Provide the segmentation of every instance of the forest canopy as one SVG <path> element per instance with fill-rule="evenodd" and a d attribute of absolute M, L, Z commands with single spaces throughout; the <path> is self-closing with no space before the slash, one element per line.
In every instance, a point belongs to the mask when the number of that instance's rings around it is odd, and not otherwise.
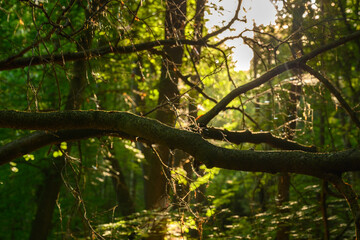
<path fill-rule="evenodd" d="M 248 16 L 254 1 L 229 0 L 232 10 L 225 9 L 222 1 L 191 0 L 137 1 L 102 0 L 84 1 L 9 0 L 0 2 L 0 193 L 1 198 L 0 239 L 7 239 L 221 239 L 360 239 L 360 209 L 358 198 L 360 175 L 360 76 L 360 2 L 345 0 L 332 1 L 316 0 L 269 0 L 276 11 L 276 20 L 266 25 L 258 24 Z M 235 40 L 249 47 L 253 54 L 249 70 L 238 72 L 234 55 L 238 51 L 229 43 Z M 216 14 L 227 19 L 213 26 L 205 24 Z"/>

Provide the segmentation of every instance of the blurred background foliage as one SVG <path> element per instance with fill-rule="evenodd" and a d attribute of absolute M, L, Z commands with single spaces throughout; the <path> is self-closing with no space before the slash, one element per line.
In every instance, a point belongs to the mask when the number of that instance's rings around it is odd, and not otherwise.
<path fill-rule="evenodd" d="M 145 177 L 142 168 L 146 161 L 137 143 L 109 136 L 84 140 L 72 144 L 61 178 L 64 183 L 58 195 L 48 239 L 141 239 L 151 236 L 158 219 L 167 219 L 167 239 L 228 239 L 274 239 L 280 223 L 288 227 L 290 239 L 323 239 L 327 227 L 332 239 L 351 239 L 354 233 L 353 220 L 344 199 L 338 196 L 332 186 L 308 176 L 292 175 L 289 191 L 290 200 L 278 206 L 278 179 L 276 175 L 240 172 L 200 167 L 189 177 L 182 167 L 171 169 L 169 184 L 189 186 L 185 196 L 170 189 L 171 204 L 165 211 L 145 210 L 143 181 Z M 78 45 L 86 29 L 91 29 L 92 48 L 123 46 L 164 39 L 165 1 L 148 0 L 144 1 L 28 1 L 0 0 L 0 56 L 3 61 L 39 41 L 23 57 L 60 54 L 79 51 Z M 330 41 L 359 30 L 359 1 L 333 1 L 313 0 L 274 1 L 278 11 L 276 22 L 271 25 L 254 25 L 252 38 L 240 35 L 255 53 L 249 71 L 235 71 L 230 48 L 223 44 L 218 46 L 221 50 L 203 46 L 199 61 L 196 65 L 191 58 L 191 46 L 186 46 L 181 71 L 184 76 L 191 74 L 200 76 L 202 89 L 206 94 L 219 101 L 234 88 L 252 80 L 278 64 L 295 58 L 289 46 L 293 44 L 294 5 L 302 7 L 301 24 L 301 51 L 296 54 L 306 53 Z M 290 72 L 280 75 L 270 82 L 236 99 L 209 125 L 234 130 L 269 131 L 276 136 L 287 137 L 289 126 L 287 106 L 290 98 L 292 84 L 301 86 L 297 108 L 297 124 L 293 140 L 306 145 L 315 145 L 321 152 L 359 147 L 360 133 L 334 98 L 317 80 L 305 73 L 299 80 Z M 145 115 L 157 106 L 158 90 L 162 57 L 155 52 L 139 52 L 128 54 L 109 54 L 100 58 L 87 60 L 86 85 L 82 110 L 93 109 L 127 111 Z M 28 239 L 31 231 L 40 193 L 50 168 L 63 152 L 64 146 L 47 146 L 0 168 L 0 239 Z M 0 106 L 4 109 L 39 111 L 51 111 L 64 110 L 71 80 L 74 75 L 72 64 L 52 63 L 0 72 Z M 310 65 L 328 77 L 356 111 L 360 111 L 359 98 L 360 41 L 356 40 L 326 53 L 310 61 Z M 181 97 L 180 105 L 177 109 L 177 127 L 189 129 L 189 112 L 185 106 L 190 103 L 194 105 L 199 117 L 213 107 L 215 103 L 190 89 L 183 81 L 178 84 Z M 135 213 L 125 216 L 120 211 L 112 177 L 120 175 L 133 202 Z M 196 0 L 187 0 L 188 9 L 185 35 L 187 39 L 193 39 Z M 0 146 L 31 133 L 31 131 L 0 129 Z M 237 145 L 217 141 L 216 144 L 236 149 L 270 150 L 267 145 L 246 143 Z M 348 173 L 345 178 L 359 191 L 359 173 Z M 327 226 L 325 229 L 322 211 L 327 211 Z M 215 5 L 207 4 L 206 11 L 214 11 Z M 72 4 L 65 16 L 61 13 Z M 246 12 L 241 11 L 241 18 L 246 16 Z M 218 7 L 220 13 L 229 14 Z M 325 210 L 320 206 L 325 201 Z"/>

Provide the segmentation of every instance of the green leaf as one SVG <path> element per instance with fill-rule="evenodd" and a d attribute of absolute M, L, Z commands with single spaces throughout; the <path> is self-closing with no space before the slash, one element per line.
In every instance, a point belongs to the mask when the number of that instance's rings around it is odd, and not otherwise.
<path fill-rule="evenodd" d="M 67 143 L 66 142 L 62 142 L 60 145 L 60 147 L 62 150 L 66 150 L 67 148 Z"/>
<path fill-rule="evenodd" d="M 54 151 L 53 153 L 53 157 L 55 158 L 60 157 L 64 154 L 59 150 L 58 151 Z"/>
<path fill-rule="evenodd" d="M 23 154 L 23 159 L 24 157 L 25 161 L 34 160 L 35 158 L 36 157 L 32 154 L 25 154 L 24 156 Z"/>

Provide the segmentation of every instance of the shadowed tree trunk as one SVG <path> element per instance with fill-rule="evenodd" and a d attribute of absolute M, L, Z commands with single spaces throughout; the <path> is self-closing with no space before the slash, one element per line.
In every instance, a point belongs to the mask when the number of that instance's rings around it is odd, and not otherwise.
<path fill-rule="evenodd" d="M 152 149 L 142 149 L 146 160 L 144 167 L 144 179 L 145 205 L 147 209 L 165 209 L 169 205 L 167 175 L 169 175 L 168 170 L 165 166 L 171 166 L 171 157 L 169 150 L 166 146 L 160 145 Z M 163 50 L 164 54 L 162 61 L 162 65 L 160 81 L 158 89 L 159 91 L 158 105 L 164 105 L 156 112 L 156 119 L 170 126 L 175 126 L 176 120 L 176 116 L 175 112 L 179 102 L 178 78 L 176 72 L 182 66 L 183 46 L 165 46 Z M 165 28 L 165 39 L 183 39 L 186 17 L 186 0 L 166 0 Z M 161 221 L 152 229 L 153 235 L 147 239 L 164 239 L 165 235 L 165 229 L 166 221 Z"/>
<path fill-rule="evenodd" d="M 53 163 L 43 172 L 49 173 L 45 175 L 44 184 L 41 188 L 40 195 L 37 204 L 37 211 L 32 224 L 32 227 L 29 239 L 32 240 L 45 240 L 50 232 L 52 225 L 52 218 L 58 196 L 63 182 L 62 180 L 61 173 L 66 163 L 65 155 L 60 157 L 53 158 Z M 87 66 L 85 60 L 79 60 L 74 63 L 73 73 L 74 73 L 70 83 L 70 88 L 66 105 L 65 110 L 74 110 L 79 109 L 83 101 L 83 95 L 86 85 Z M 90 48 L 92 39 L 91 34 L 91 30 L 87 30 L 84 34 L 80 41 L 77 44 L 78 51 L 82 51 Z M 71 144 L 67 143 L 67 152 L 71 152 Z"/>
<path fill-rule="evenodd" d="M 174 126 L 176 122 L 176 116 L 174 112 L 174 108 L 177 108 L 179 100 L 176 98 L 179 94 L 178 85 L 178 79 L 176 76 L 176 71 L 182 65 L 183 47 L 179 45 L 174 47 L 164 46 L 164 52 L 166 56 L 163 58 L 159 88 L 159 93 L 158 104 L 162 105 L 166 103 L 168 104 L 157 111 L 156 119 L 170 126 Z M 156 155 L 148 149 L 144 153 L 146 160 L 146 164 L 144 165 L 145 185 L 145 204 L 147 209 L 163 208 L 167 206 L 167 191 L 166 168 L 164 168 L 163 164 L 168 165 L 170 162 L 170 156 L 168 148 L 164 146 L 159 146 L 154 149 L 157 153 Z M 165 30 L 165 39 L 180 39 L 184 37 L 184 31 L 186 16 L 186 0 L 168 0 L 166 3 Z"/>
<path fill-rule="evenodd" d="M 29 239 L 32 240 L 46 240 L 49 233 L 51 229 L 53 212 L 55 207 L 56 201 L 62 184 L 61 171 L 64 165 L 64 158 L 59 158 L 58 160 L 54 159 L 54 164 L 46 170 L 47 174 L 45 176 L 44 182 L 44 186 L 40 190 L 40 195 L 37 202 L 37 210 L 35 218 L 32 223 L 32 227 Z"/>
<path fill-rule="evenodd" d="M 123 216 L 127 216 L 135 212 L 134 202 L 133 201 L 130 195 L 129 189 L 125 181 L 124 175 L 119 164 L 118 159 L 114 158 L 107 158 L 110 160 L 113 172 L 112 173 L 112 180 L 117 199 L 118 204 L 118 208 L 120 212 Z"/>

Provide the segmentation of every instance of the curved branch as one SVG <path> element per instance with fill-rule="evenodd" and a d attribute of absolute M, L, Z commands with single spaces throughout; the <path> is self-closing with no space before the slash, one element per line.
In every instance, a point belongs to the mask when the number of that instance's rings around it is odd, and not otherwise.
<path fill-rule="evenodd" d="M 131 113 L 125 112 L 85 111 L 74 111 L 41 113 L 37 113 L 10 111 L 0 111 L 0 127 L 5 128 L 28 129 L 46 130 L 50 131 L 78 129 L 76 130 L 92 129 L 116 131 L 120 131 L 126 134 L 139 137 L 153 143 L 165 145 L 172 149 L 180 149 L 195 157 L 196 161 L 203 163 L 209 167 L 216 167 L 235 170 L 257 172 L 266 172 L 270 173 L 283 172 L 288 172 L 297 173 L 321 177 L 328 173 L 339 173 L 347 171 L 360 171 L 360 150 L 350 150 L 342 152 L 330 153 L 311 153 L 300 151 L 278 151 L 260 152 L 248 150 L 249 151 L 243 151 L 218 147 L 206 141 L 198 134 L 184 130 L 176 129 L 168 126 L 156 120 L 135 115 Z"/>
<path fill-rule="evenodd" d="M 6 60 L 0 61 L 0 71 L 39 65 L 53 63 L 64 64 L 67 62 L 79 60 L 84 59 L 89 59 L 103 56 L 111 53 L 122 54 L 127 54 L 152 49 L 156 47 L 163 46 L 169 46 L 181 44 L 194 45 L 206 45 L 206 43 L 202 40 L 195 41 L 191 40 L 159 40 L 155 41 L 149 42 L 126 46 L 109 47 L 105 47 L 84 51 L 72 53 L 72 52 L 62 54 L 37 56 L 22 58 L 14 60 Z"/>
<path fill-rule="evenodd" d="M 300 150 L 308 152 L 317 152 L 316 146 L 306 146 L 287 139 L 282 138 L 274 136 L 269 132 L 252 132 L 248 130 L 242 131 L 230 131 L 221 129 L 213 128 L 206 128 L 202 130 L 201 134 L 205 139 L 209 139 L 227 141 L 235 144 L 248 143 L 252 143 L 257 144 L 264 143 L 268 144 L 273 147 L 284 150 Z"/>
<path fill-rule="evenodd" d="M 202 126 L 205 126 L 237 96 L 255 88 L 269 81 L 274 77 L 284 72 L 294 68 L 298 68 L 300 64 L 304 64 L 311 59 L 326 51 L 330 50 L 346 43 L 350 41 L 355 39 L 360 38 L 360 31 L 353 32 L 354 33 L 318 48 L 307 54 L 301 57 L 291 61 L 282 64 L 268 71 L 264 74 L 258 78 L 233 90 L 227 95 L 219 102 L 212 109 L 202 116 L 197 120 L 198 124 Z"/>
<path fill-rule="evenodd" d="M 282 64 L 270 70 L 258 78 L 237 88 L 234 89 L 219 102 L 210 110 L 205 114 L 200 117 L 197 121 L 198 125 L 205 126 L 221 111 L 235 98 L 241 94 L 248 92 L 248 91 L 260 86 L 265 83 L 269 81 L 274 77 L 286 71 L 294 68 L 298 66 L 300 59 L 295 59 L 297 60 L 290 61 Z"/>
<path fill-rule="evenodd" d="M 86 129 L 83 130 L 62 130 L 53 132 L 43 131 L 38 131 L 11 142 L 1 147 L 0 148 L 0 165 L 7 163 L 15 159 L 39 149 L 48 145 L 60 144 L 62 142 L 78 141 L 84 139 L 106 136 L 121 137 L 119 138 L 143 142 L 149 144 L 146 140 L 117 131 Z M 302 145 L 292 141 L 272 136 L 272 134 L 267 132 L 253 133 L 249 131 L 235 132 L 213 128 L 202 129 L 201 135 L 206 139 L 226 141 L 236 144 L 245 143 L 245 142 L 257 144 L 264 143 L 268 144 L 276 148 L 286 150 L 299 150 L 311 152 L 316 152 L 316 147 L 310 147 Z"/>
<path fill-rule="evenodd" d="M 320 82 L 324 84 L 327 89 L 334 95 L 339 102 L 341 106 L 342 106 L 359 129 L 360 129 L 360 122 L 356 114 L 339 92 L 331 83 L 331 82 L 320 73 L 309 66 L 305 64 L 300 64 L 301 68 L 309 73 L 319 80 Z"/>

